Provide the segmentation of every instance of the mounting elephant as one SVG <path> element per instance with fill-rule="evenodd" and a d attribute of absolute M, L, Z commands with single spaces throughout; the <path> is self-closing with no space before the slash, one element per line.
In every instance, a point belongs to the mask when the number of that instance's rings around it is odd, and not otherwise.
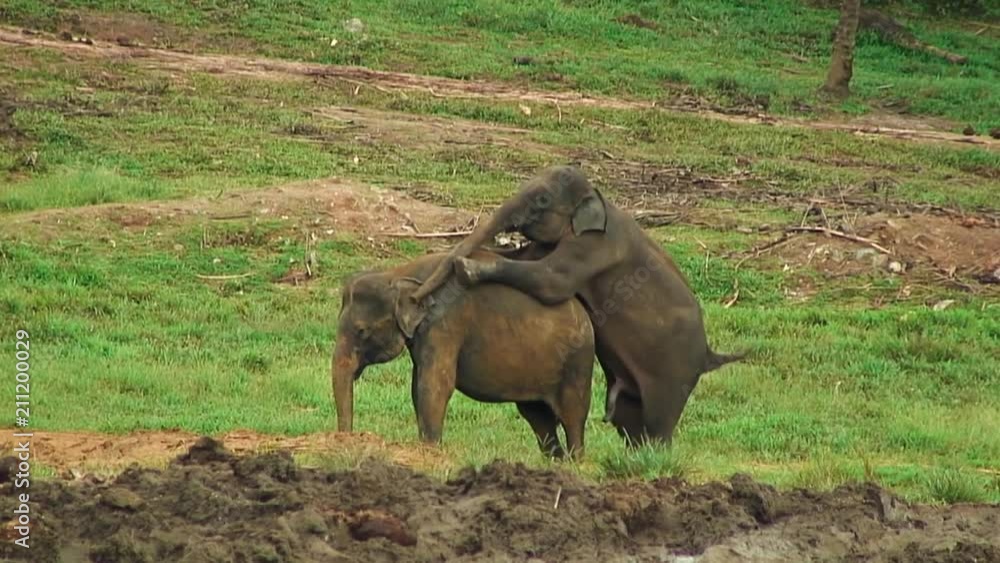
<path fill-rule="evenodd" d="M 595 349 L 592 325 L 583 305 L 575 299 L 548 306 L 509 286 L 489 283 L 465 290 L 454 281 L 431 294 L 419 307 L 411 295 L 447 255 L 429 254 L 390 270 L 357 274 L 344 285 L 338 332 L 332 364 L 332 379 L 339 431 L 352 432 L 354 382 L 368 365 L 389 362 L 408 348 L 413 364 L 411 391 L 421 438 L 430 442 L 440 442 L 448 400 L 455 389 L 481 402 L 514 402 L 536 435 L 543 452 L 556 458 L 565 455 L 557 435 L 557 425 L 563 425 L 570 456 L 577 457 L 583 454 L 585 424 L 590 406 Z M 498 255 L 479 250 L 471 255 L 483 264 L 498 259 Z"/>
<path fill-rule="evenodd" d="M 412 297 L 418 301 L 441 285 L 453 269 L 464 286 L 490 282 L 514 287 L 549 305 L 580 298 L 588 310 L 596 336 L 596 354 L 608 380 L 608 397 L 613 403 L 611 421 L 631 445 L 654 438 L 669 443 L 687 401 L 701 375 L 744 356 L 715 354 L 707 343 L 701 307 L 680 270 L 666 252 L 647 235 L 630 215 L 610 204 L 577 167 L 553 165 L 522 184 L 520 192 L 502 204 L 489 221 L 482 223 L 456 247 Z M 520 231 L 530 242 L 522 254 L 486 261 L 466 258 L 477 248 L 500 232 Z"/>

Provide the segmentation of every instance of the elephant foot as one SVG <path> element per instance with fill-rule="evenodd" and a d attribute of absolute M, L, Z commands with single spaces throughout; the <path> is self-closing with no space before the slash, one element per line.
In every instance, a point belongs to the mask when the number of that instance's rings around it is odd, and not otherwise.
<path fill-rule="evenodd" d="M 483 278 L 489 266 L 480 262 L 462 257 L 457 257 L 454 263 L 454 269 L 457 279 L 462 285 L 469 286 L 479 283 Z"/>

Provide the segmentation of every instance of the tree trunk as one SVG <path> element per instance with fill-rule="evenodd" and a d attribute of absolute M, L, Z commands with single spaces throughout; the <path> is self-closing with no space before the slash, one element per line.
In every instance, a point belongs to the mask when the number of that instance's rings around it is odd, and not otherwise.
<path fill-rule="evenodd" d="M 849 85 L 853 72 L 853 58 L 860 11 L 860 0 L 841 0 L 840 18 L 833 43 L 831 63 L 826 81 L 822 89 L 826 93 L 838 98 L 845 98 L 850 94 Z"/>

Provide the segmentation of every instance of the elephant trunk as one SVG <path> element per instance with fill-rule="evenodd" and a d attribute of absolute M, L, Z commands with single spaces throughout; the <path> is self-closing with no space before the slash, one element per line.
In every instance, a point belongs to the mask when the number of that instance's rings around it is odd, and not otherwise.
<path fill-rule="evenodd" d="M 449 253 L 448 258 L 439 264 L 428 279 L 412 294 L 412 298 L 418 302 L 444 284 L 447 278 L 451 273 L 452 262 L 455 258 L 466 257 L 486 242 L 491 240 L 498 234 L 517 227 L 519 222 L 518 218 L 524 212 L 522 198 L 518 197 L 508 201 L 499 208 L 486 223 L 481 223 L 460 243 Z"/>
<path fill-rule="evenodd" d="M 332 380 L 334 399 L 336 405 L 338 432 L 353 432 L 353 406 L 354 384 L 356 375 L 361 367 L 357 354 L 353 351 L 353 347 L 343 340 L 338 340 L 332 363 Z"/>

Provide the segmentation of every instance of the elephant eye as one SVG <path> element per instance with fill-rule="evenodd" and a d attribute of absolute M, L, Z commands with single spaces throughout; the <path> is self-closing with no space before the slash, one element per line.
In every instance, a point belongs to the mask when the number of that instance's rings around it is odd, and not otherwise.
<path fill-rule="evenodd" d="M 356 332 L 359 337 L 363 339 L 367 338 L 371 332 L 369 327 L 365 326 L 356 326 Z"/>

